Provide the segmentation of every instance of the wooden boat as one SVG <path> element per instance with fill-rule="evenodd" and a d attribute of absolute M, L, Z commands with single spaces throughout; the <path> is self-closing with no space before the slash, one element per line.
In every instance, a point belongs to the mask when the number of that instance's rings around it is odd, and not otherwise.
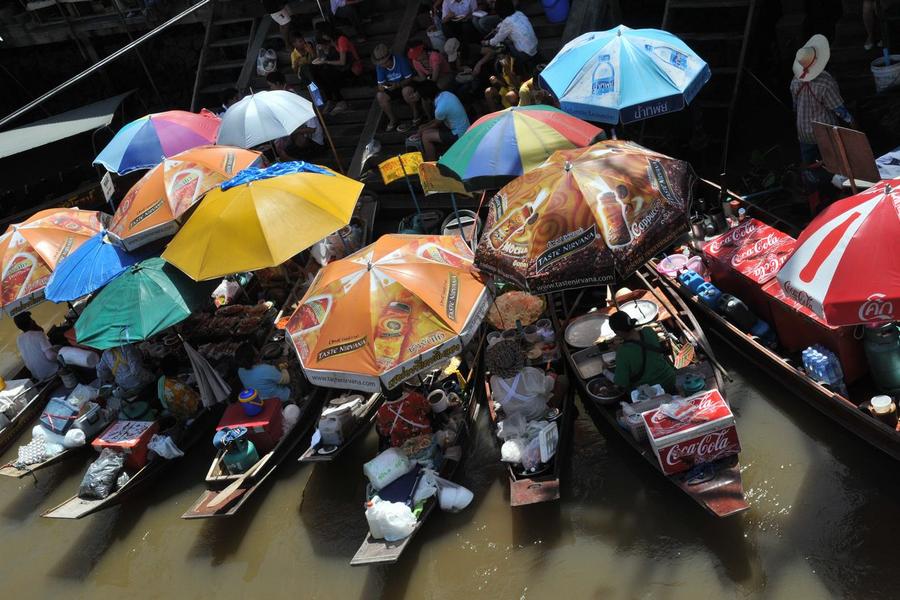
<path fill-rule="evenodd" d="M 320 441 L 313 439 L 309 447 L 299 458 L 299 462 L 331 462 L 341 455 L 345 449 L 351 445 L 368 431 L 374 422 L 376 414 L 383 401 L 381 393 L 371 394 L 359 411 L 359 416 L 352 429 L 345 439 L 343 444 L 336 446 L 323 447 Z"/>
<path fill-rule="evenodd" d="M 542 465 L 535 472 L 527 472 L 518 464 L 506 463 L 509 483 L 511 506 L 522 506 L 560 499 L 561 475 L 570 446 L 575 416 L 575 390 L 570 383 L 565 362 L 559 358 L 551 367 L 557 375 L 556 383 L 549 406 L 559 412 L 555 418 L 558 428 L 558 443 L 556 452 L 549 462 Z M 484 372 L 485 401 L 492 429 L 496 433 L 500 417 L 492 397 L 490 382 L 490 373 Z M 498 448 L 503 444 L 502 440 L 494 434 Z M 561 340 L 560 332 L 557 328 L 557 339 Z"/>
<path fill-rule="evenodd" d="M 30 401 L 15 415 L 11 418 L 9 424 L 0 431 L 0 453 L 5 452 L 25 429 L 37 418 L 50 399 L 58 392 L 67 394 L 68 390 L 62 387 L 58 375 L 45 382 L 37 385 L 38 391 Z"/>
<path fill-rule="evenodd" d="M 610 429 L 616 433 L 657 471 L 707 511 L 718 517 L 725 517 L 737 514 L 749 508 L 745 499 L 738 457 L 734 456 L 711 463 L 713 470 L 708 480 L 697 483 L 691 482 L 686 474 L 664 475 L 649 444 L 638 441 L 618 423 L 616 416 L 618 404 L 612 406 L 604 405 L 594 400 L 587 390 L 588 380 L 582 378 L 573 358 L 573 349 L 563 342 L 564 353 L 570 365 L 570 372 L 586 410 L 599 429 Z M 704 354 L 715 363 L 715 358 L 702 330 L 691 312 L 678 296 L 666 292 L 664 288 L 653 286 L 640 271 L 637 276 L 641 285 L 650 290 L 654 300 L 671 315 L 671 326 L 666 329 L 680 340 L 696 343 L 698 353 Z M 560 326 L 560 330 L 571 321 L 571 315 L 565 309 L 565 302 L 559 302 L 553 318 Z M 720 369 L 710 369 L 706 387 L 716 386 L 724 394 L 724 385 Z"/>
<path fill-rule="evenodd" d="M 373 538 L 369 533 L 350 562 L 351 566 L 361 566 L 377 564 L 395 564 L 437 506 L 437 499 L 433 497 L 426 501 L 413 532 L 404 539 L 393 542 Z M 483 337 L 477 336 L 475 340 L 475 356 L 467 363 L 471 366 L 466 378 L 466 389 L 470 391 L 466 404 L 466 425 L 460 433 L 457 442 L 463 450 L 463 458 L 465 455 L 465 449 L 478 414 L 479 399 L 482 388 L 480 383 L 480 356 L 483 345 Z M 461 461 L 445 460 L 439 475 L 451 481 L 461 462 Z"/>
<path fill-rule="evenodd" d="M 670 277 L 659 275 L 660 285 L 687 303 L 716 336 L 758 366 L 766 370 L 768 374 L 793 391 L 807 403 L 841 426 L 871 445 L 895 459 L 900 461 L 900 433 L 869 414 L 866 408 L 869 398 L 877 393 L 870 381 L 862 381 L 852 386 L 847 397 L 828 388 L 808 376 L 804 371 L 798 357 L 783 355 L 769 348 L 752 336 L 742 331 L 695 297 L 690 291 Z"/>
<path fill-rule="evenodd" d="M 256 464 L 242 474 L 229 474 L 222 463 L 224 452 L 220 450 L 215 457 L 206 476 L 207 489 L 181 517 L 185 519 L 197 519 L 232 516 L 238 512 L 254 493 L 277 468 L 296 448 L 309 432 L 314 424 L 307 417 L 318 410 L 328 391 L 323 388 L 314 388 L 302 405 L 300 416 L 290 431 L 286 432 L 272 450 L 260 457 Z"/>
<path fill-rule="evenodd" d="M 138 490 L 163 474 L 174 465 L 178 463 L 178 459 L 169 460 L 158 457 L 150 461 L 131 476 L 127 483 L 104 499 L 83 499 L 76 494 L 64 502 L 42 514 L 42 517 L 62 519 L 79 519 L 116 505 L 130 497 Z M 223 408 L 222 403 L 202 410 L 198 415 L 185 429 L 183 436 L 176 443 L 185 454 L 201 440 L 209 440 Z"/>

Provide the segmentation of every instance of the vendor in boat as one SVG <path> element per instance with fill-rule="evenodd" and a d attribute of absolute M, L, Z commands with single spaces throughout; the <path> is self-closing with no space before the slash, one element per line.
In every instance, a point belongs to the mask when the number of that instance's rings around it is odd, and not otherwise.
<path fill-rule="evenodd" d="M 432 429 L 430 415 L 431 411 L 429 403 L 423 394 L 413 385 L 404 384 L 403 386 L 385 392 L 385 401 L 379 409 L 376 415 L 376 429 L 383 440 L 388 440 L 391 447 L 400 447 L 409 439 L 420 435 L 432 433 Z"/>
<path fill-rule="evenodd" d="M 609 319 L 609 324 L 621 344 L 616 352 L 616 364 L 613 382 L 618 386 L 626 390 L 630 390 L 642 385 L 660 384 L 668 393 L 675 392 L 676 370 L 667 357 L 666 353 L 653 329 L 649 327 L 638 328 L 634 319 L 622 310 L 612 314 Z"/>
<path fill-rule="evenodd" d="M 163 407 L 179 420 L 187 420 L 196 415 L 200 408 L 201 402 L 199 393 L 178 379 L 180 363 L 176 355 L 170 354 L 163 357 L 160 365 L 162 374 L 158 381 L 158 398 Z"/>
<path fill-rule="evenodd" d="M 146 386 L 154 382 L 157 378 L 144 366 L 144 357 L 138 348 L 130 343 L 122 346 L 111 348 L 104 351 L 96 368 L 97 376 L 101 384 L 105 384 L 113 382 L 121 388 L 126 395 L 135 394 L 139 392 Z"/>
<path fill-rule="evenodd" d="M 23 332 L 17 337 L 17 348 L 25 366 L 35 380 L 42 381 L 48 379 L 57 373 L 59 366 L 57 359 L 57 349 L 52 345 L 44 331 L 33 319 L 30 312 L 25 311 L 14 316 L 15 325 Z"/>
<path fill-rule="evenodd" d="M 235 361 L 238 368 L 238 376 L 244 389 L 255 389 L 261 399 L 276 398 L 286 402 L 291 401 L 290 373 L 284 368 L 280 368 L 264 362 L 257 357 L 257 353 L 250 344 L 242 344 L 235 353 Z"/>

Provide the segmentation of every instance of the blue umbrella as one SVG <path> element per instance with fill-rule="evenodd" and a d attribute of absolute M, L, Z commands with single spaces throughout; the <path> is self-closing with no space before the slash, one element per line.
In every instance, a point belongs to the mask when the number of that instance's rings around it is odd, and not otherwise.
<path fill-rule="evenodd" d="M 710 70 L 707 64 L 681 40 L 670 33 L 654 29 L 630 29 L 624 25 L 607 31 L 587 33 L 567 43 L 541 73 L 542 80 L 558 99 L 563 110 L 585 120 L 611 124 L 632 122 L 683 109 L 710 78 Z"/>
<path fill-rule="evenodd" d="M 53 273 L 45 290 L 45 297 L 54 302 L 65 302 L 72 301 L 87 295 L 99 289 L 132 265 L 156 254 L 143 248 L 131 254 L 111 243 L 104 230 L 86 241 L 77 249 L 59 263 Z"/>

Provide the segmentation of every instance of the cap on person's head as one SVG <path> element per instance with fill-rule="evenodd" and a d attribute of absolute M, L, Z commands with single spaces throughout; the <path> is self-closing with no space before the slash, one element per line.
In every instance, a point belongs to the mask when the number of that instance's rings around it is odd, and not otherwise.
<path fill-rule="evenodd" d="M 617 311 L 610 316 L 609 321 L 610 328 L 616 333 L 619 334 L 630 332 L 635 328 L 636 324 L 635 320 L 625 312 L 621 311 Z"/>
<path fill-rule="evenodd" d="M 801 81 L 809 81 L 816 78 L 825 68 L 830 57 L 830 47 L 827 38 L 821 34 L 815 34 L 797 52 L 792 67 L 794 76 Z"/>
<path fill-rule="evenodd" d="M 15 324 L 22 332 L 27 331 L 31 328 L 33 321 L 30 311 L 25 311 L 15 315 L 13 318 Z"/>
<path fill-rule="evenodd" d="M 377 44 L 372 52 L 372 58 L 373 62 L 377 63 L 381 62 L 385 60 L 390 56 L 390 52 L 386 44 L 382 43 Z"/>
<path fill-rule="evenodd" d="M 456 38 L 451 38 L 445 41 L 444 47 L 444 51 L 447 55 L 449 62 L 455 62 L 458 58 L 459 51 L 460 47 L 460 41 Z"/>

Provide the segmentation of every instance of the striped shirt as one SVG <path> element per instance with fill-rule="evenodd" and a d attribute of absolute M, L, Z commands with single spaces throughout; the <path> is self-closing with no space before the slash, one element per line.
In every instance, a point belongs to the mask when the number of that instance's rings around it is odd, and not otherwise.
<path fill-rule="evenodd" d="M 839 125 L 839 119 L 849 122 L 850 116 L 846 109 L 837 83 L 833 76 L 824 71 L 815 78 L 807 82 L 795 78 L 791 81 L 790 88 L 797 119 L 796 123 L 799 141 L 803 143 L 815 144 L 816 140 L 813 132 L 813 122 L 816 121 L 832 125 Z"/>

